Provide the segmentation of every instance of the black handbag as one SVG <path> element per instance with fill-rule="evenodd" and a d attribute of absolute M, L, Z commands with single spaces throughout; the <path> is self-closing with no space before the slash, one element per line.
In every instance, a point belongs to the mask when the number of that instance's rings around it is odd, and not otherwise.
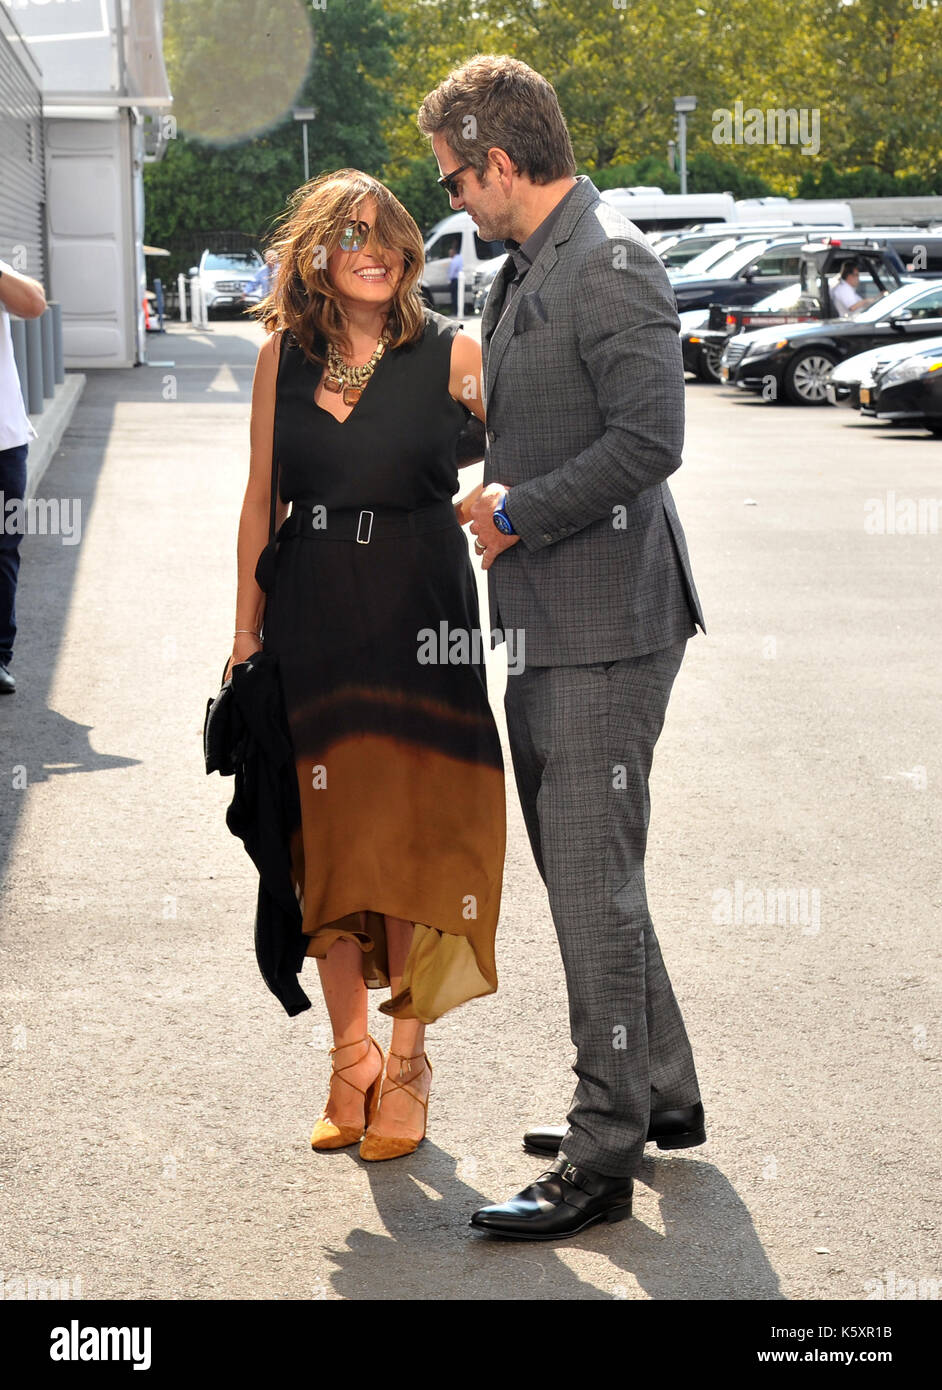
<path fill-rule="evenodd" d="M 483 459 L 486 451 L 486 433 L 484 423 L 464 406 L 467 416 L 456 444 L 456 464 L 460 467 Z"/>
<path fill-rule="evenodd" d="M 203 748 L 207 774 L 217 771 L 224 776 L 235 775 L 233 725 L 233 699 L 231 678 L 223 680 L 216 696 L 208 698 L 203 729 Z M 262 591 L 268 593 L 274 573 L 275 543 L 275 526 L 277 499 L 277 450 L 273 439 L 268 543 L 260 555 L 256 566 L 255 577 Z M 228 658 L 223 670 L 224 678 Z"/>

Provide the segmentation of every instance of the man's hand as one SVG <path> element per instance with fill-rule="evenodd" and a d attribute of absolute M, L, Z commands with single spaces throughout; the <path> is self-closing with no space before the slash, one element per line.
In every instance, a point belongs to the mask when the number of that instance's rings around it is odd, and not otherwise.
<path fill-rule="evenodd" d="M 472 520 L 469 530 L 476 536 L 475 551 L 482 556 L 482 569 L 486 571 L 500 553 L 516 543 L 520 539 L 518 535 L 506 535 L 499 531 L 492 520 L 494 512 L 500 504 L 504 496 L 509 494 L 509 489 L 498 483 L 493 483 L 484 488 L 470 510 Z"/>

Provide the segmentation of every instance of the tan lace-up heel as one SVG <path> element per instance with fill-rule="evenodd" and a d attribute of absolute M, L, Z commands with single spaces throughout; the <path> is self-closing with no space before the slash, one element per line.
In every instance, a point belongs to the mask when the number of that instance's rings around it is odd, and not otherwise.
<path fill-rule="evenodd" d="M 386 1080 L 392 1088 L 403 1090 L 423 1108 L 423 1132 L 418 1138 L 387 1135 L 373 1132 L 373 1120 L 363 1137 L 359 1152 L 361 1158 L 372 1161 L 389 1159 L 410 1154 L 416 1150 L 425 1137 L 427 1121 L 428 1097 L 423 1098 L 402 1081 L 390 1075 L 387 1070 Z M 429 1072 L 430 1083 L 432 1076 L 431 1064 L 425 1053 L 407 1058 L 390 1050 L 389 1056 L 400 1058 L 399 1077 L 403 1075 L 404 1063 L 422 1059 Z M 421 1075 L 421 1068 L 416 1075 Z"/>
<path fill-rule="evenodd" d="M 357 1060 L 343 1067 L 332 1067 L 331 1084 L 336 1076 L 364 1096 L 364 1121 L 357 1125 L 338 1125 L 325 1114 L 315 1124 L 311 1137 L 311 1147 L 316 1150 L 327 1150 L 343 1148 L 358 1142 L 363 1136 L 366 1126 L 371 1123 L 378 1107 L 384 1068 L 384 1056 L 382 1050 L 370 1034 L 364 1038 L 342 1046 L 350 1047 L 366 1041 L 379 1052 L 381 1064 L 379 1072 L 373 1083 L 364 1090 L 341 1074 L 364 1061 L 371 1048 Z M 330 1047 L 331 1056 L 341 1049 L 337 1047 Z"/>

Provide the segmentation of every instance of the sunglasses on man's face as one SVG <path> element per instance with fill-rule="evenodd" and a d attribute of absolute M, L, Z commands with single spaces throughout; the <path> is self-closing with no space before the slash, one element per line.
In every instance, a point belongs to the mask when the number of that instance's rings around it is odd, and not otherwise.
<path fill-rule="evenodd" d="M 458 190 L 455 180 L 464 172 L 471 168 L 472 164 L 466 163 L 450 173 L 451 174 L 441 176 L 436 182 L 443 188 L 449 197 L 454 197 L 458 196 Z"/>

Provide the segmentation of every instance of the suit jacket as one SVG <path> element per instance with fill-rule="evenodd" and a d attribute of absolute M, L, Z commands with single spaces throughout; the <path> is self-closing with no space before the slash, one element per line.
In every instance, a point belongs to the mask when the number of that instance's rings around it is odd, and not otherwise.
<path fill-rule="evenodd" d="M 482 316 L 483 385 L 488 429 L 484 481 L 508 486 L 507 512 L 521 540 L 500 554 L 488 571 L 491 627 L 523 630 L 528 665 L 584 664 L 646 654 L 705 629 L 681 524 L 666 478 L 680 466 L 684 429 L 684 376 L 675 299 L 665 269 L 634 224 L 601 199 L 593 183 L 582 175 L 503 316 L 497 319 L 513 264 L 510 256 L 496 278 Z"/>

